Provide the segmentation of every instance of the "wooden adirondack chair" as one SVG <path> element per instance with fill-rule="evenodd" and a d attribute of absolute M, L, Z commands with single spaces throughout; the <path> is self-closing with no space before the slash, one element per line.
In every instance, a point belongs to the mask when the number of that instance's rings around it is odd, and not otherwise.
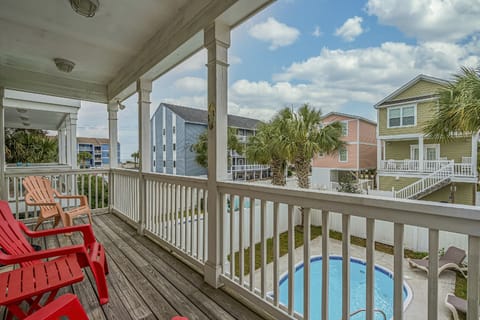
<path fill-rule="evenodd" d="M 79 265 L 75 253 L 45 262 L 41 262 L 0 274 L 0 305 L 5 305 L 8 311 L 7 320 L 13 319 L 14 316 L 18 319 L 24 319 L 30 314 L 34 312 L 36 316 L 33 315 L 27 318 L 36 319 L 46 319 L 43 317 L 39 317 L 37 310 L 53 301 L 59 289 L 72 284 L 83 280 L 84 275 Z M 0 261 L 4 262 L 6 255 L 0 252 Z M 25 311 L 21 306 L 25 302 L 27 307 Z"/>
<path fill-rule="evenodd" d="M 29 176 L 23 179 L 23 185 L 27 192 L 25 199 L 26 204 L 30 206 L 38 206 L 40 211 L 35 229 L 36 231 L 42 222 L 50 218 L 54 217 L 54 228 L 58 225 L 59 220 L 61 219 L 65 227 L 73 225 L 73 218 L 79 215 L 87 214 L 90 224 L 92 223 L 91 210 L 88 204 L 87 196 L 81 195 L 63 195 L 56 190 L 52 188 L 50 180 L 47 179 L 40 176 Z M 80 199 L 80 205 L 68 211 L 64 211 L 60 202 L 62 199 Z M 55 198 L 59 199 L 60 201 L 55 201 Z"/>
<path fill-rule="evenodd" d="M 68 319 L 83 320 L 89 320 L 88 316 L 80 303 L 77 296 L 68 293 L 61 296 L 38 311 L 24 319 L 26 320 L 53 320 L 64 319 L 66 316 Z"/>
<path fill-rule="evenodd" d="M 43 259 L 64 256 L 74 254 L 81 268 L 89 267 L 91 270 L 95 279 L 99 298 L 100 304 L 104 304 L 108 302 L 108 289 L 106 279 L 106 274 L 108 274 L 108 266 L 103 246 L 95 238 L 93 231 L 92 226 L 88 224 L 38 231 L 31 231 L 21 222 L 15 220 L 7 201 L 0 201 L 0 246 L 7 254 L 0 255 L 0 263 L 5 264 L 19 264 L 23 267 L 31 266 L 43 262 Z M 74 245 L 51 249 L 35 251 L 25 237 L 25 234 L 32 238 L 42 237 L 73 232 L 82 232 L 84 243 L 79 245 Z"/>

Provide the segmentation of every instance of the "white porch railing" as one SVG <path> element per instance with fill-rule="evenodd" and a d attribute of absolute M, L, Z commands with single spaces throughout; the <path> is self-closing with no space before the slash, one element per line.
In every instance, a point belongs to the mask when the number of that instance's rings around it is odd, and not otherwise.
<path fill-rule="evenodd" d="M 221 252 L 221 278 L 226 289 L 278 319 L 311 319 L 318 316 L 310 313 L 310 305 L 320 303 L 322 307 L 322 318 L 327 319 L 329 301 L 328 288 L 333 284 L 328 281 L 322 281 L 322 298 L 316 301 L 310 283 L 312 275 L 310 261 L 312 243 L 306 241 L 299 254 L 295 250 L 295 234 L 309 240 L 312 223 L 323 225 L 321 252 L 327 257 L 333 250 L 328 230 L 335 217 L 341 218 L 342 243 L 341 254 L 345 262 L 351 255 L 350 236 L 352 229 L 349 222 L 361 220 L 365 224 L 366 250 L 366 308 L 367 319 L 373 319 L 374 309 L 374 278 L 376 225 L 381 224 L 383 228 L 392 228 L 394 252 L 393 280 L 394 284 L 393 314 L 396 320 L 404 316 L 403 306 L 404 262 L 403 256 L 404 240 L 408 226 L 427 228 L 429 236 L 430 272 L 428 276 L 428 297 L 424 312 L 428 319 L 438 319 L 438 268 L 439 231 L 445 231 L 458 233 L 468 238 L 468 314 L 468 320 L 478 319 L 479 280 L 480 258 L 480 210 L 475 207 L 418 201 L 391 199 L 359 195 L 333 193 L 255 185 L 246 183 L 217 182 L 217 189 L 220 195 L 220 242 L 216 244 Z M 80 174 L 102 175 L 108 183 L 113 211 L 135 225 L 144 224 L 145 234 L 189 262 L 202 272 L 208 253 L 206 249 L 210 238 L 207 232 L 208 212 L 205 206 L 207 198 L 207 180 L 203 179 L 150 173 L 140 175 L 137 171 L 117 169 L 110 171 L 110 178 L 106 170 L 79 170 L 48 174 L 64 177 L 58 180 L 58 188 L 72 186 L 61 179 L 72 179 L 81 184 Z M 303 315 L 295 310 L 294 278 L 288 277 L 288 291 L 284 303 L 280 299 L 280 275 L 287 271 L 290 275 L 294 274 L 296 263 L 304 262 L 303 293 Z M 349 304 L 351 291 L 347 285 L 342 285 L 342 302 L 337 302 L 345 320 L 352 311 Z M 288 251 L 282 259 L 287 263 L 280 263 L 280 233 L 287 238 Z M 350 264 L 343 264 L 342 279 L 344 284 L 350 284 Z M 322 259 L 323 279 L 328 279 L 329 259 Z M 17 180 L 14 188 L 18 188 L 21 176 L 7 175 L 9 181 Z M 145 212 L 139 212 L 140 199 L 145 199 Z M 295 228 L 302 223 L 300 207 L 304 214 L 302 230 Z M 145 196 L 138 195 L 141 189 L 145 190 Z M 266 254 L 271 242 L 271 255 Z M 140 188 L 140 183 L 144 183 L 144 188 Z M 254 247 L 258 249 L 245 251 Z"/>
<path fill-rule="evenodd" d="M 452 160 L 427 160 L 423 161 L 423 168 L 418 160 L 407 160 L 384 160 L 380 161 L 379 167 L 379 171 L 383 172 L 400 173 L 406 172 L 407 173 L 431 173 L 436 171 L 450 164 L 454 164 L 454 175 L 461 177 L 474 177 L 477 169 L 472 167 L 471 163 L 456 163 Z"/>
<path fill-rule="evenodd" d="M 38 215 L 38 207 L 26 206 L 24 199 L 25 191 L 22 182 L 25 177 L 33 175 L 45 177 L 52 181 L 52 186 L 61 193 L 70 195 L 75 194 L 86 195 L 93 212 L 107 212 L 109 208 L 109 169 L 97 170 L 76 170 L 61 168 L 27 167 L 25 168 L 7 168 L 5 175 L 5 180 L 3 186 L 7 198 L 13 213 L 17 219 L 23 219 L 36 218 Z M 62 205 L 67 209 L 74 204 L 73 200 L 63 200 Z"/>

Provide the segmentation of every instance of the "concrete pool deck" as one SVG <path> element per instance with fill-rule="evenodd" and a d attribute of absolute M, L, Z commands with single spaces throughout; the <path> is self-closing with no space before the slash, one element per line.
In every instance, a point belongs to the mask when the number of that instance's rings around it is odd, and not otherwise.
<path fill-rule="evenodd" d="M 422 320 L 427 318 L 427 293 L 428 292 L 427 283 L 428 282 L 426 273 L 420 270 L 410 268 L 407 261 L 404 259 L 404 279 L 410 287 L 412 291 L 413 297 L 404 314 L 405 319 L 414 320 Z M 445 306 L 444 301 L 447 294 L 454 292 L 456 275 L 453 271 L 445 271 L 440 275 L 439 282 L 439 299 L 438 303 L 439 309 L 439 320 L 446 320 L 451 319 L 451 313 Z M 393 256 L 376 250 L 375 255 L 375 260 L 376 264 L 393 271 Z M 351 256 L 365 260 L 366 258 L 366 248 L 351 244 Z M 268 292 L 273 290 L 273 263 L 267 264 L 266 275 L 266 284 Z M 311 241 L 311 256 L 322 255 L 321 245 L 322 241 L 321 236 Z M 330 255 L 341 255 L 342 242 L 334 239 L 330 239 Z M 279 267 L 280 275 L 288 271 L 288 262 L 287 255 L 279 258 Z M 303 261 L 303 246 L 295 249 L 295 259 L 296 263 Z M 260 288 L 261 273 L 257 270 L 255 273 L 255 284 L 257 288 Z"/>

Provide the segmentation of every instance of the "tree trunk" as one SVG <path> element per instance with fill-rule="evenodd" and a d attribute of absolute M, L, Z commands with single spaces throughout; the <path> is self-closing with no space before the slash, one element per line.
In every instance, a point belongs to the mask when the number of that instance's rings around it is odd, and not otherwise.
<path fill-rule="evenodd" d="M 297 157 L 295 161 L 295 165 L 297 177 L 297 187 L 305 189 L 309 189 L 310 185 L 309 180 L 310 167 L 311 163 L 310 164 L 310 159 L 306 159 L 303 157 Z M 300 206 L 301 218 L 301 223 L 303 229 L 304 223 L 304 208 Z"/>
<path fill-rule="evenodd" d="M 283 161 L 279 160 L 272 160 L 270 166 L 271 166 L 272 174 L 272 184 L 274 185 L 283 186 L 287 183 L 286 182 L 283 170 Z"/>

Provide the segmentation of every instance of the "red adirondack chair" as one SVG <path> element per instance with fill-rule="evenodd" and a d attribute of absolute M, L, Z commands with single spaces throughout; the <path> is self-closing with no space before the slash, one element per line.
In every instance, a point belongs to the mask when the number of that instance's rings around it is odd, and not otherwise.
<path fill-rule="evenodd" d="M 13 319 L 14 316 L 18 319 L 24 319 L 29 315 L 53 301 L 59 289 L 72 284 L 83 280 L 84 275 L 79 265 L 75 254 L 71 254 L 50 261 L 37 263 L 8 272 L 0 273 L 0 305 L 5 305 L 8 311 L 7 320 Z M 9 257 L 5 254 L 0 252 L 0 262 L 8 261 Z M 28 307 L 25 311 L 19 306 L 25 301 Z M 44 296 L 47 296 L 43 306 L 41 305 Z M 35 317 L 31 319 L 45 319 L 40 317 Z"/>
<path fill-rule="evenodd" d="M 63 319 L 64 317 L 68 317 L 68 319 L 81 320 L 89 320 L 89 319 L 78 299 L 75 295 L 71 294 L 64 294 L 38 311 L 24 319 L 27 320 L 54 320 Z"/>
<path fill-rule="evenodd" d="M 67 227 L 38 231 L 31 231 L 21 222 L 15 220 L 7 201 L 0 201 L 0 247 L 9 255 L 3 255 L 0 260 L 1 264 L 19 264 L 23 267 L 41 263 L 43 259 L 55 257 L 59 257 L 71 254 L 75 254 L 79 264 L 82 268 L 86 267 L 90 267 L 96 281 L 97 288 L 100 304 L 104 304 L 108 302 L 108 289 L 106 279 L 106 274 L 108 274 L 108 265 L 106 259 L 104 248 L 100 243 L 96 241 L 92 228 L 90 224 Z M 71 233 L 74 232 L 82 232 L 84 243 L 80 245 L 74 245 L 57 248 L 35 251 L 25 237 L 25 234 L 32 238 L 42 237 L 60 234 Z"/>

